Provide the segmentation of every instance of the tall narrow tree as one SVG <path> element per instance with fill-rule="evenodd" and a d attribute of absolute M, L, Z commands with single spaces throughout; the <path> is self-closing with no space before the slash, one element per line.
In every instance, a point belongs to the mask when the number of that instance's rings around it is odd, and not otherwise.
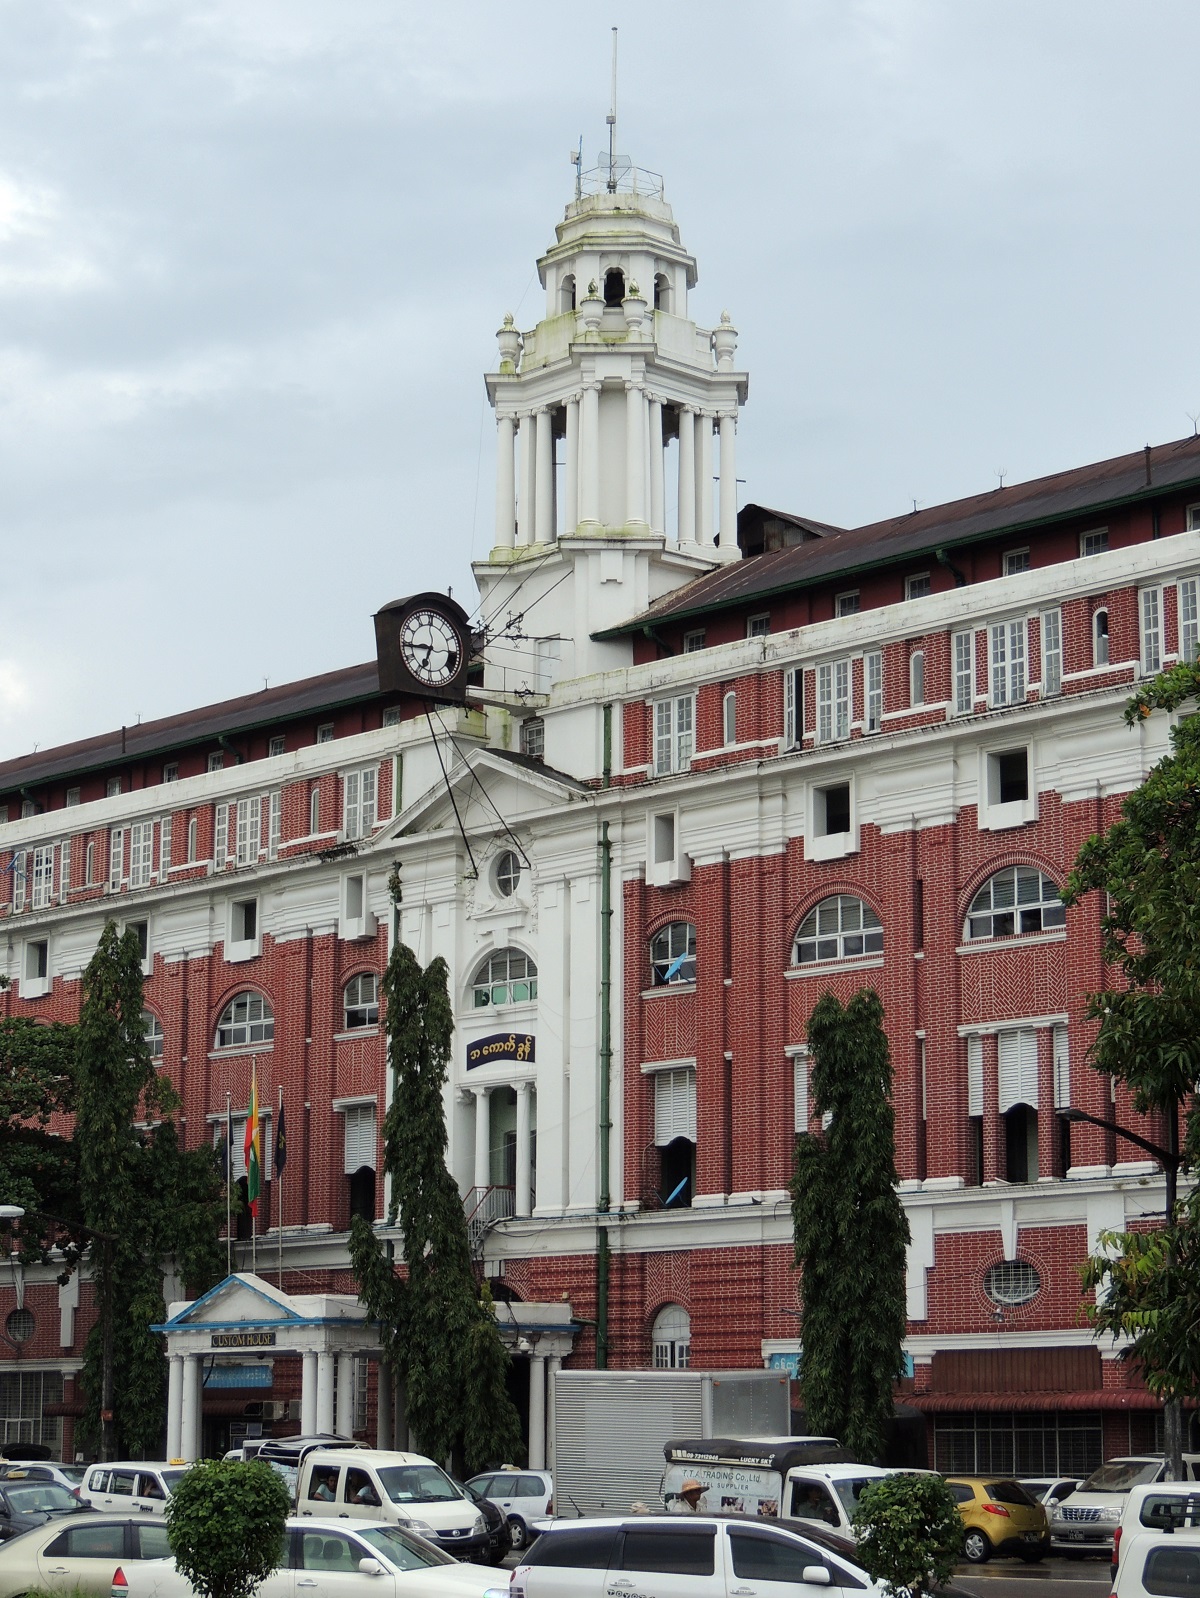
<path fill-rule="evenodd" d="M 380 1325 L 384 1346 L 404 1384 L 408 1422 L 425 1452 L 472 1472 L 493 1461 L 515 1458 L 520 1446 L 520 1423 L 507 1388 L 508 1355 L 473 1268 L 462 1198 L 445 1162 L 446 1138 L 443 1097 L 454 1029 L 445 962 L 439 956 L 424 971 L 407 945 L 396 943 L 383 984 L 393 1083 L 392 1101 L 384 1125 L 384 1169 L 392 1184 L 388 1220 L 401 1226 L 407 1274 L 403 1282 L 394 1272 L 370 1224 L 356 1216 L 351 1233 L 351 1257 L 360 1296 Z"/>
<path fill-rule="evenodd" d="M 893 1386 L 900 1373 L 905 1329 L 905 1252 L 910 1233 L 897 1190 L 890 1054 L 883 1026 L 883 1006 L 876 992 L 864 988 L 844 1007 L 831 992 L 819 999 L 808 1026 L 811 1096 L 827 1123 L 820 1132 L 799 1137 L 792 1186 L 795 1262 L 801 1271 L 803 1361 L 801 1377 L 809 1430 L 837 1436 L 859 1459 L 870 1460 L 881 1454 L 893 1408 Z"/>

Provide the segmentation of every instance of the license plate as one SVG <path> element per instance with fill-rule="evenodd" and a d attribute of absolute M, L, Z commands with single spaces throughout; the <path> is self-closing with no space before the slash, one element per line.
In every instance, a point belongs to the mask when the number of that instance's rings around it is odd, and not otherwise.
<path fill-rule="evenodd" d="M 1039 1533 L 1035 1531 L 1030 1531 L 1023 1534 L 1023 1540 L 1027 1542 L 1034 1543 L 1039 1542 L 1041 1538 Z"/>
<path fill-rule="evenodd" d="M 1073 1530 L 1068 1533 L 1069 1540 L 1076 1541 L 1081 1541 L 1085 1540 L 1085 1533 L 1078 1530 Z"/>

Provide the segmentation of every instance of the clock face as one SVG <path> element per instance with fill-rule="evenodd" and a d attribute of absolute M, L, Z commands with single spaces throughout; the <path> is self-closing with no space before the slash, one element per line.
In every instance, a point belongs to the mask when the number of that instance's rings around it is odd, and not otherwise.
<path fill-rule="evenodd" d="M 399 647 L 403 663 L 413 678 L 432 687 L 443 687 L 457 677 L 462 663 L 462 644 L 458 631 L 447 617 L 431 609 L 423 608 L 410 613 L 401 627 Z"/>

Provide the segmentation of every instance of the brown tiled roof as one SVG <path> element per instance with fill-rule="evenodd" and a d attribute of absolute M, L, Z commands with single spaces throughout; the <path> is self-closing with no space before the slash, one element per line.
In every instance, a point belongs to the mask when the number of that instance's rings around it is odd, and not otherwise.
<path fill-rule="evenodd" d="M 785 549 L 768 552 L 714 571 L 671 593 L 639 616 L 595 635 L 605 639 L 640 632 L 643 628 L 737 606 L 844 575 L 1034 527 L 1106 511 L 1200 483 L 1200 435 L 1170 443 L 863 526 L 842 531 L 796 516 L 785 517 L 803 527 L 827 527 L 823 535 Z"/>
<path fill-rule="evenodd" d="M 114 766 L 202 743 L 214 744 L 222 734 L 228 736 L 371 698 L 379 694 L 377 663 L 373 661 L 342 669 L 102 735 L 0 763 L 0 793 L 38 785 L 57 778 Z"/>

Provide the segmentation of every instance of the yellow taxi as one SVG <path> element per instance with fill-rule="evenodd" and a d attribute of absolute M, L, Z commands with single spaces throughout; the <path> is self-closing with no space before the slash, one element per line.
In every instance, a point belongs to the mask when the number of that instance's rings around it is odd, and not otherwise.
<path fill-rule="evenodd" d="M 1044 1507 L 1017 1481 L 996 1477 L 956 1477 L 947 1477 L 947 1484 L 957 1503 L 964 1525 L 963 1551 L 968 1563 L 982 1563 L 994 1556 L 1018 1557 L 1027 1562 L 1037 1562 L 1050 1552 L 1049 1525 Z"/>

